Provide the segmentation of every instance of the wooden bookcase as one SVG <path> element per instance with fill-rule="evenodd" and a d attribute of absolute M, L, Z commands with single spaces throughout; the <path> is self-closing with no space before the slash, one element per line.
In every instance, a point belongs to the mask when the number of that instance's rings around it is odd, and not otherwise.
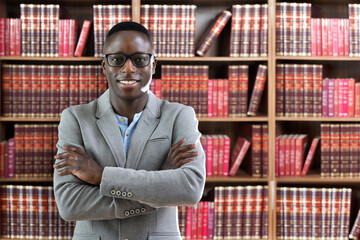
<path fill-rule="evenodd" d="M 252 178 L 244 172 L 239 173 L 237 177 L 215 177 L 207 179 L 207 187 L 213 187 L 219 185 L 252 185 L 256 184 L 267 185 L 269 189 L 269 239 L 276 239 L 276 186 L 332 187 L 349 187 L 353 189 L 354 207 L 353 205 L 350 226 L 354 220 L 355 214 L 360 205 L 360 178 L 320 178 L 320 156 L 316 157 L 314 170 L 304 177 L 298 178 L 275 178 L 275 140 L 277 135 L 295 132 L 308 133 L 310 138 L 320 135 L 320 124 L 324 122 L 349 122 L 354 123 L 359 122 L 360 118 L 319 118 L 277 117 L 275 111 L 275 68 L 277 63 L 305 63 L 326 64 L 330 70 L 325 77 L 353 77 L 360 80 L 360 73 L 359 68 L 360 58 L 338 57 L 301 57 L 277 56 L 275 50 L 276 35 L 275 30 L 275 7 L 277 2 L 291 2 L 289 1 L 265 0 L 225 0 L 221 1 L 213 0 L 188 0 L 185 4 L 193 4 L 197 5 L 196 43 L 208 27 L 211 20 L 224 9 L 229 9 L 234 4 L 244 4 L 267 3 L 269 8 L 268 15 L 268 57 L 247 58 L 227 57 L 226 50 L 229 44 L 230 29 L 225 29 L 223 34 L 216 40 L 206 57 L 174 58 L 159 58 L 158 75 L 162 64 L 208 64 L 212 70 L 208 77 L 219 78 L 225 78 L 223 67 L 232 64 L 245 64 L 250 66 L 255 66 L 261 63 L 268 66 L 268 78 L 259 116 L 255 117 L 233 118 L 199 118 L 200 123 L 199 128 L 203 134 L 226 134 L 231 137 L 231 147 L 233 145 L 239 130 L 244 123 L 267 123 L 269 140 L 269 173 L 267 178 Z M 60 8 L 64 18 L 72 18 L 78 20 L 80 24 L 85 19 L 93 20 L 92 4 L 132 4 L 132 20 L 140 23 L 140 4 L 184 4 L 181 0 L 130 0 L 118 2 L 113 0 L 41 0 L 36 2 L 47 4 L 52 3 L 60 4 Z M 12 57 L 8 56 L 0 57 L 0 64 L 8 63 L 59 64 L 100 63 L 100 59 L 93 57 L 93 50 L 87 49 L 84 57 L 78 58 L 72 57 L 68 58 Z M 293 2 L 305 2 L 312 3 L 314 10 L 311 17 L 332 17 L 345 18 L 349 17 L 347 7 L 350 2 L 355 4 L 356 0 L 346 0 L 342 1 L 332 0 L 294 0 Z M 0 116 L 0 141 L 11 137 L 12 126 L 16 123 L 36 122 L 35 123 L 58 122 L 60 118 L 12 118 Z M 0 17 L 20 17 L 20 3 L 34 3 L 29 0 L 0 0 Z M 28 178 L 24 179 L 2 178 L 0 184 L 11 184 L 50 185 L 53 179 Z M 94 41 L 94 36 L 90 34 L 89 44 Z"/>

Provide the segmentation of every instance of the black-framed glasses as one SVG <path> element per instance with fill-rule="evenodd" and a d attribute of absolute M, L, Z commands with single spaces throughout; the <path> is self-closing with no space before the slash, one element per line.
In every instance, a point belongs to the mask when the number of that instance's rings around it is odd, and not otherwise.
<path fill-rule="evenodd" d="M 143 53 L 139 52 L 141 53 L 135 53 L 128 55 L 129 54 L 117 53 L 113 53 L 105 54 L 104 56 L 109 66 L 114 67 L 122 67 L 126 63 L 127 59 L 130 59 L 132 63 L 135 67 L 145 67 L 149 65 L 151 58 L 154 54 L 147 53 Z"/>

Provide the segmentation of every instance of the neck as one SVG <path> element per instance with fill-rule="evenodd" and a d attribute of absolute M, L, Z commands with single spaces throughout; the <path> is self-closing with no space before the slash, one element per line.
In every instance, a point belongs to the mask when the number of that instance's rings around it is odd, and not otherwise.
<path fill-rule="evenodd" d="M 132 100 L 128 100 L 116 98 L 115 99 L 111 97 L 111 93 L 110 96 L 110 100 L 114 110 L 118 115 L 128 118 L 129 125 L 131 123 L 135 114 L 141 112 L 145 107 L 148 100 L 148 94 L 144 94 L 141 98 L 134 99 Z"/>

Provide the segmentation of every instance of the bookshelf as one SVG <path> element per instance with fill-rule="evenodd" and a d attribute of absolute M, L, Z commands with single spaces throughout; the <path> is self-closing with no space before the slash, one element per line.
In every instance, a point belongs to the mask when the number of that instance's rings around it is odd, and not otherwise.
<path fill-rule="evenodd" d="M 360 117 L 345 118 L 341 117 L 294 117 L 276 116 L 276 64 L 322 64 L 327 67 L 324 71 L 324 77 L 352 77 L 359 81 L 360 77 L 359 65 L 360 57 L 304 56 L 279 56 L 276 52 L 276 4 L 288 2 L 306 2 L 312 4 L 312 10 L 311 17 L 322 18 L 348 18 L 348 4 L 357 2 L 353 0 L 338 1 L 334 0 L 283 1 L 271 0 L 246 0 L 242 1 L 230 0 L 219 1 L 213 0 L 190 0 L 185 3 L 197 5 L 196 34 L 195 43 L 198 43 L 214 17 L 224 9 L 228 9 L 234 4 L 268 4 L 268 57 L 229 57 L 228 49 L 230 34 L 230 21 L 222 33 L 216 40 L 205 57 L 158 57 L 157 73 L 154 78 L 160 77 L 161 66 L 170 64 L 189 65 L 195 65 L 204 64 L 209 65 L 209 78 L 225 78 L 226 74 L 224 70 L 228 65 L 248 64 L 253 73 L 257 64 L 265 64 L 268 68 L 268 78 L 259 113 L 256 117 L 217 118 L 199 117 L 199 129 L 204 134 L 227 134 L 231 139 L 231 147 L 239 134 L 244 129 L 244 124 L 267 123 L 269 143 L 268 148 L 269 172 L 267 177 L 259 178 L 252 177 L 243 170 L 239 170 L 236 177 L 211 177 L 207 179 L 206 187 L 211 188 L 218 186 L 253 185 L 257 184 L 268 186 L 269 191 L 268 218 L 268 239 L 277 239 L 276 202 L 276 190 L 277 186 L 320 187 L 349 187 L 353 189 L 354 204 L 351 211 L 350 226 L 354 221 L 356 210 L 360 205 L 360 177 L 320 177 L 320 153 L 315 156 L 313 169 L 304 177 L 276 177 L 275 170 L 276 151 L 275 144 L 278 135 L 296 132 L 309 134 L 310 140 L 316 136 L 320 136 L 320 124 L 325 123 L 359 123 Z M 83 57 L 26 57 L 0 56 L 0 64 L 52 64 L 56 65 L 65 64 L 89 64 L 94 65 L 99 64 L 101 59 L 93 55 L 94 34 L 90 33 L 87 48 Z M 64 17 L 76 19 L 81 23 L 85 19 L 93 20 L 92 4 L 118 4 L 114 1 L 108 0 L 59 0 L 53 1 L 43 0 L 38 2 L 46 4 L 59 3 Z M 56 123 L 61 119 L 57 117 L 45 118 L 21 118 L 0 116 L 0 140 L 5 140 L 12 136 L 14 123 Z M 31 3 L 31 0 L 0 0 L 0 17 L 20 17 L 20 3 Z M 184 4 L 183 1 L 177 0 L 172 1 L 150 0 L 127 0 L 120 3 L 131 5 L 132 20 L 140 22 L 140 4 Z M 52 178 L 0 178 L 0 185 L 10 184 L 51 185 Z M 253 82 L 249 82 L 249 89 L 253 87 Z"/>

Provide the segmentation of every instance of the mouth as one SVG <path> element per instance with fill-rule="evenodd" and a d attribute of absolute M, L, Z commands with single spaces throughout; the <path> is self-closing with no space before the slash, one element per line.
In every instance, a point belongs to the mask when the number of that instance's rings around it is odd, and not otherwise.
<path fill-rule="evenodd" d="M 139 82 L 139 81 L 131 79 L 132 80 L 128 79 L 130 80 L 117 80 L 117 82 L 122 84 L 125 85 L 133 85 Z"/>

